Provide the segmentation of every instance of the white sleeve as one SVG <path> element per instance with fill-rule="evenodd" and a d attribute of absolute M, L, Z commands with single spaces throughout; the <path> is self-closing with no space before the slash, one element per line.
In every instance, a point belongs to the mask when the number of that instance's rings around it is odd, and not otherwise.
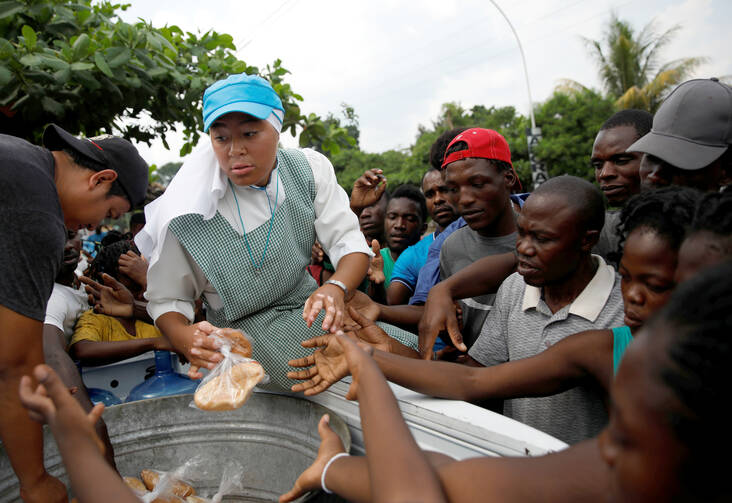
<path fill-rule="evenodd" d="M 342 187 L 338 184 L 332 164 L 325 156 L 311 149 L 302 150 L 311 166 L 316 187 L 316 195 L 314 203 L 316 218 L 314 223 L 317 237 L 335 268 L 342 257 L 348 254 L 356 252 L 363 253 L 369 256 L 373 256 L 360 229 L 357 216 L 351 211 L 348 196 Z"/>
<path fill-rule="evenodd" d="M 44 322 L 44 324 L 48 324 L 56 327 L 63 332 L 64 330 L 64 324 L 68 311 L 66 303 L 63 298 L 64 297 L 55 283 L 52 292 L 47 304 Z"/>
<path fill-rule="evenodd" d="M 153 320 L 168 312 L 177 312 L 184 315 L 191 323 L 194 318 L 195 299 L 200 298 L 208 283 L 203 273 L 170 230 L 167 230 L 163 242 L 159 260 L 152 265 L 147 273 L 148 285 L 145 295 L 148 301 L 147 310 Z"/>

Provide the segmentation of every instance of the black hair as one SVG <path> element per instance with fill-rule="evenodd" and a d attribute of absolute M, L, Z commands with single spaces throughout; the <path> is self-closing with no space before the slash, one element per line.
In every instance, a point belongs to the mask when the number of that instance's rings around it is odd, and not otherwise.
<path fill-rule="evenodd" d="M 108 246 L 119 241 L 126 239 L 130 239 L 130 236 L 126 235 L 119 231 L 115 230 L 109 230 L 101 240 L 100 243 L 101 246 Z"/>
<path fill-rule="evenodd" d="M 675 186 L 669 186 L 635 195 L 631 197 L 621 211 L 617 232 L 620 238 L 616 257 L 611 257 L 619 260 L 622 254 L 624 243 L 631 232 L 637 228 L 648 228 L 665 239 L 671 250 L 678 251 L 692 222 L 697 205 L 701 196 L 700 192 L 692 188 Z"/>
<path fill-rule="evenodd" d="M 729 403 L 732 398 L 732 388 L 729 384 L 729 367 L 732 360 L 732 338 L 729 333 L 732 322 L 732 283 L 728 280 L 732 275 L 732 262 L 728 261 L 704 271 L 679 285 L 668 302 L 649 323 L 649 336 L 667 338 L 665 353 L 653 370 L 678 403 L 669 405 L 665 415 L 678 440 L 688 451 L 679 474 L 684 490 L 694 495 L 694 501 L 719 501 L 729 497 L 727 486 L 728 465 L 719 462 L 719 455 L 732 449 L 732 436 L 725 434 L 729 424 L 729 416 L 723 412 L 723 404 Z"/>
<path fill-rule="evenodd" d="M 430 148 L 429 157 L 430 166 L 435 169 L 440 170 L 445 157 L 445 151 L 450 143 L 455 137 L 469 128 L 465 127 L 460 127 L 458 128 L 454 128 L 444 132 L 437 138 Z"/>
<path fill-rule="evenodd" d="M 605 221 L 605 204 L 603 194 L 595 185 L 583 179 L 569 175 L 563 175 L 549 179 L 534 190 L 531 196 L 538 195 L 551 195 L 556 194 L 562 196 L 577 212 L 586 230 L 592 230 L 601 231 Z"/>
<path fill-rule="evenodd" d="M 485 159 L 493 165 L 497 172 L 501 172 L 508 171 L 513 169 L 511 165 L 505 161 L 494 159 Z M 449 148 L 445 154 L 445 156 L 452 153 L 461 151 L 466 150 L 468 146 L 467 142 L 463 141 L 458 141 Z"/>
<path fill-rule="evenodd" d="M 133 213 L 130 217 L 130 225 L 137 224 L 145 224 L 146 220 L 144 212 L 135 212 L 137 213 Z"/>
<path fill-rule="evenodd" d="M 133 241 L 126 239 L 122 239 L 107 245 L 103 245 L 90 265 L 90 277 L 98 282 L 102 282 L 102 274 L 106 273 L 119 281 L 119 260 L 120 256 L 126 253 L 130 250 L 139 255 L 140 253 Z"/>
<path fill-rule="evenodd" d="M 708 232 L 718 237 L 719 243 L 715 243 L 714 247 L 717 252 L 723 255 L 732 256 L 732 192 L 727 191 L 719 193 L 706 193 L 700 197 L 689 231 L 689 235 L 699 232 Z"/>
<path fill-rule="evenodd" d="M 416 203 L 420 212 L 421 223 L 425 223 L 427 218 L 427 210 L 425 197 L 421 190 L 412 184 L 405 184 L 396 188 L 391 195 L 391 199 L 402 198 L 410 199 Z"/>
<path fill-rule="evenodd" d="M 65 149 L 62 151 L 69 155 L 74 163 L 84 168 L 97 172 L 107 169 L 109 168 L 101 163 L 82 155 L 78 152 L 72 149 Z M 121 196 L 129 200 L 129 197 L 117 179 L 112 183 L 106 197 L 117 196 Z"/>
<path fill-rule="evenodd" d="M 600 131 L 607 130 L 622 126 L 632 126 L 635 130 L 638 138 L 645 136 L 652 129 L 653 115 L 645 110 L 633 109 L 626 109 L 615 113 L 601 125 Z"/>

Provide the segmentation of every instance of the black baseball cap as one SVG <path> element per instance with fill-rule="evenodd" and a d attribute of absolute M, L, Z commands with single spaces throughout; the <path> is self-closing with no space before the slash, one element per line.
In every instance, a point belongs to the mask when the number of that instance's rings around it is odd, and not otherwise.
<path fill-rule="evenodd" d="M 110 135 L 105 135 L 89 138 L 77 138 L 57 125 L 51 123 L 43 132 L 43 145 L 51 151 L 70 149 L 91 160 L 103 165 L 117 173 L 117 179 L 133 209 L 140 206 L 144 203 L 148 184 L 148 165 L 142 158 L 135 147 L 126 139 Z"/>

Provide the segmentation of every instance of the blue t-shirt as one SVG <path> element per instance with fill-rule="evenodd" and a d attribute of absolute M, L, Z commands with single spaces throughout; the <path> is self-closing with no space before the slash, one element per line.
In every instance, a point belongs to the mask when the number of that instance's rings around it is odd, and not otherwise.
<path fill-rule="evenodd" d="M 395 263 L 391 277 L 391 281 L 397 281 L 405 285 L 413 292 L 418 279 L 419 273 L 427 258 L 429 248 L 435 238 L 435 233 L 431 233 L 420 240 L 420 241 L 404 250 L 400 255 Z"/>
<path fill-rule="evenodd" d="M 620 327 L 612 328 L 613 338 L 613 374 L 616 375 L 625 352 L 628 346 L 633 340 L 633 336 L 628 326 L 622 326 Z"/>
<path fill-rule="evenodd" d="M 466 225 L 465 221 L 461 216 L 459 218 L 446 227 L 440 234 L 436 236 L 429 247 L 426 260 L 419 273 L 413 296 L 409 300 L 410 305 L 425 303 L 430 289 L 440 281 L 440 263 L 439 256 L 442 245 L 447 238 L 456 230 Z"/>
<path fill-rule="evenodd" d="M 440 281 L 440 263 L 439 256 L 442 245 L 449 235 L 456 230 L 466 225 L 465 221 L 461 216 L 447 227 L 435 238 L 430 247 L 427 254 L 427 258 L 424 265 L 420 271 L 417 283 L 414 289 L 414 293 L 409 302 L 410 305 L 425 303 L 430 289 Z M 510 194 L 511 200 L 522 208 L 530 193 Z"/>

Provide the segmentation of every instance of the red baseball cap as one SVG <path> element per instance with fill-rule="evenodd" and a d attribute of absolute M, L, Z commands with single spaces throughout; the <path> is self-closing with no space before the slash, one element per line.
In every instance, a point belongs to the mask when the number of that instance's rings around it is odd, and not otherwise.
<path fill-rule="evenodd" d="M 510 165 L 516 177 L 516 181 L 520 190 L 521 185 L 518 176 L 513 168 L 509 145 L 503 136 L 499 133 L 493 130 L 481 128 L 472 128 L 464 131 L 458 135 L 451 141 L 446 149 L 446 154 L 441 167 L 443 169 L 450 163 L 467 158 L 483 158 L 491 160 L 497 160 L 505 162 Z M 459 142 L 464 142 L 468 145 L 466 149 L 448 153 L 452 146 Z"/>
<path fill-rule="evenodd" d="M 447 154 L 444 159 L 441 168 L 453 162 L 467 158 L 480 158 L 493 159 L 503 161 L 512 166 L 511 157 L 509 146 L 504 137 L 496 131 L 482 128 L 472 128 L 466 130 L 458 135 L 451 141 L 446 150 L 447 153 L 453 145 L 459 142 L 465 142 L 467 146 L 466 150 L 461 150 Z"/>

